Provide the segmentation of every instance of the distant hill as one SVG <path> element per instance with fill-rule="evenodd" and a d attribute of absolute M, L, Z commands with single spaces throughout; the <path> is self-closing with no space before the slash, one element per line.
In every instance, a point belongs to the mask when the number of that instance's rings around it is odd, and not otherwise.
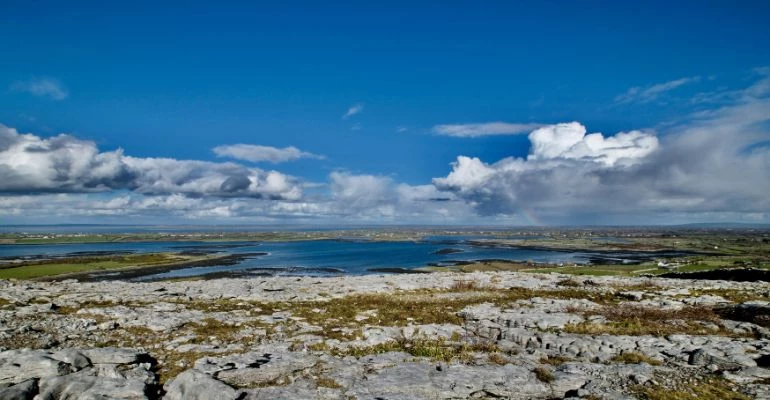
<path fill-rule="evenodd" d="M 711 223 L 695 223 L 675 225 L 671 225 L 670 227 L 688 228 L 715 228 L 722 229 L 770 229 L 770 224 L 764 223 L 750 223 L 728 222 L 721 223 L 717 222 Z"/>

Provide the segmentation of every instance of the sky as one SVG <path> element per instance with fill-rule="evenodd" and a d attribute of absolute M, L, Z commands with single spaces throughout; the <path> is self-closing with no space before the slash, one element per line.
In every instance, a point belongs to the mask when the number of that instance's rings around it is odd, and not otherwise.
<path fill-rule="evenodd" d="M 113 2 L 2 0 L 0 19 L 0 224 L 83 223 L 243 224 L 634 225 L 710 222 L 770 223 L 770 3 L 765 1 L 705 1 L 399 2 Z"/>

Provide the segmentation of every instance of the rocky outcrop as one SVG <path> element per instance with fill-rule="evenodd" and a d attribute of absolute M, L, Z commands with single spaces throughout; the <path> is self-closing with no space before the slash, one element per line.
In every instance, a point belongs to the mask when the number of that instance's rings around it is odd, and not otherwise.
<path fill-rule="evenodd" d="M 0 399 L 250 399 L 283 398 L 322 399 L 445 399 L 478 398 L 536 399 L 569 398 L 636 398 L 642 389 L 686 388 L 688 384 L 709 385 L 713 381 L 757 399 L 770 395 L 770 333 L 765 322 L 770 285 L 764 283 L 672 280 L 644 278 L 593 277 L 589 280 L 559 275 L 511 273 L 392 275 L 327 278 L 295 278 L 221 279 L 209 281 L 133 283 L 25 282 L 0 281 Z M 650 310 L 635 321 L 617 319 L 617 309 Z M 644 318 L 668 328 L 663 334 L 645 328 Z M 404 307 L 394 313 L 381 307 Z M 406 299 L 401 303 L 389 302 L 394 298 Z"/>
<path fill-rule="evenodd" d="M 69 349 L 58 351 L 32 350 L 28 349 L 4 351 L 0 355 L 0 388 L 0 399 L 6 399 L 145 399 L 156 396 L 157 377 L 152 371 L 154 360 L 147 354 L 129 349 L 100 348 L 98 349 Z"/>

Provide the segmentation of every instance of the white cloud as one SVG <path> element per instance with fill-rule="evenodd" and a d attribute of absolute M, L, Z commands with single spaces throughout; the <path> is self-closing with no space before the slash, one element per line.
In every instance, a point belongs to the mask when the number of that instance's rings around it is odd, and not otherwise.
<path fill-rule="evenodd" d="M 529 136 L 532 146 L 528 160 L 569 159 L 587 159 L 603 163 L 610 166 L 614 165 L 617 161 L 633 162 L 649 154 L 658 147 L 658 140 L 654 135 L 637 131 L 619 133 L 611 137 L 605 137 L 599 133 L 593 133 L 586 135 L 586 127 L 576 122 L 546 126 L 533 131 Z"/>
<path fill-rule="evenodd" d="M 63 100 L 67 98 L 69 94 L 65 87 L 57 80 L 52 78 L 36 78 L 26 81 L 20 81 L 14 82 L 11 86 L 11 90 L 19 92 L 25 92 L 40 97 L 46 97 L 55 100 Z"/>
<path fill-rule="evenodd" d="M 227 157 L 240 160 L 255 162 L 263 162 L 278 163 L 297 160 L 302 158 L 321 159 L 325 157 L 311 153 L 302 151 L 297 148 L 292 146 L 283 148 L 278 148 L 267 146 L 244 144 L 237 144 L 233 145 L 225 145 L 214 147 L 213 152 L 220 157 Z"/>
<path fill-rule="evenodd" d="M 275 171 L 266 171 L 231 163 L 216 163 L 192 160 L 180 160 L 164 158 L 137 158 L 124 155 L 121 149 L 109 152 L 100 152 L 94 143 L 63 134 L 47 139 L 30 134 L 20 134 L 16 130 L 0 124 L 0 192 L 11 193 L 52 192 L 94 192 L 126 189 L 145 194 L 183 194 L 192 196 L 245 197 L 297 200 L 302 196 L 301 184 L 294 178 Z"/>
<path fill-rule="evenodd" d="M 476 137 L 494 135 L 508 135 L 525 133 L 543 125 L 535 123 L 517 123 L 495 122 L 488 122 L 486 123 L 452 124 L 435 125 L 431 130 L 435 133 L 441 135 L 456 137 Z"/>
<path fill-rule="evenodd" d="M 343 120 L 351 117 L 362 112 L 364 108 L 365 107 L 361 104 L 357 104 L 348 108 L 348 109 L 342 117 Z"/>
<path fill-rule="evenodd" d="M 614 100 L 619 103 L 630 103 L 634 102 L 643 103 L 647 103 L 655 100 L 665 93 L 687 84 L 698 82 L 701 78 L 698 76 L 693 77 L 687 77 L 662 83 L 652 85 L 644 87 L 631 87 L 626 93 L 619 95 Z"/>
<path fill-rule="evenodd" d="M 686 124 L 667 128 L 663 135 L 635 131 L 608 136 L 586 133 L 585 127 L 575 122 L 539 128 L 530 134 L 531 150 L 526 158 L 509 157 L 490 164 L 476 158 L 459 156 L 448 176 L 432 180 L 438 189 L 454 194 L 473 206 L 478 213 L 485 215 L 533 214 L 553 223 L 672 223 L 674 218 L 680 221 L 704 220 L 708 218 L 768 218 L 770 185 L 770 128 L 767 123 L 770 119 L 770 88 L 764 89 L 764 79 L 745 89 L 735 103 L 718 109 L 693 115 Z"/>
<path fill-rule="evenodd" d="M 468 221 L 473 215 L 471 208 L 452 194 L 439 192 L 434 185 L 419 185 L 415 186 L 394 182 L 391 177 L 374 175 L 357 175 L 346 172 L 333 172 L 330 176 L 331 197 L 326 211 L 339 215 L 363 220 L 382 221 L 446 223 Z"/>
<path fill-rule="evenodd" d="M 92 142 L 65 135 L 44 138 L 0 125 L 0 216 L 5 221 L 56 221 L 147 222 L 226 221 L 230 223 L 276 222 L 289 220 L 313 223 L 327 222 L 416 223 L 529 223 L 532 215 L 547 223 L 620 224 L 677 223 L 709 220 L 728 221 L 770 221 L 770 116 L 770 71 L 748 88 L 733 91 L 727 105 L 688 116 L 685 123 L 661 126 L 654 131 L 634 131 L 612 134 L 590 133 L 580 122 L 534 127 L 528 136 L 532 147 L 526 157 L 508 157 L 494 162 L 460 155 L 446 176 L 433 179 L 432 184 L 414 185 L 399 182 L 391 176 L 332 172 L 326 182 L 306 182 L 280 172 L 251 168 L 240 164 L 127 156 L 122 150 L 102 151 Z"/>

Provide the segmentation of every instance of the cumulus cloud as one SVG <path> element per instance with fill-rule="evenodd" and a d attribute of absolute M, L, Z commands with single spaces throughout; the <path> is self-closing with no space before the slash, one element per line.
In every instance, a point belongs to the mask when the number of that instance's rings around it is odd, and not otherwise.
<path fill-rule="evenodd" d="M 532 147 L 528 160 L 578 159 L 589 160 L 611 166 L 618 162 L 633 163 L 654 151 L 658 146 L 658 140 L 654 135 L 638 131 L 622 132 L 610 137 L 606 137 L 599 133 L 586 134 L 586 127 L 576 122 L 541 127 L 529 134 Z"/>
<path fill-rule="evenodd" d="M 249 168 L 236 164 L 162 158 L 138 158 L 124 155 L 122 150 L 100 152 L 95 143 L 64 134 L 45 139 L 32 134 L 21 134 L 13 129 L 0 124 L 0 192 L 12 193 L 49 192 L 93 192 L 124 189 L 144 194 L 181 194 L 192 196 L 245 197 L 297 200 L 302 194 L 301 185 L 296 179 L 278 172 Z"/>
<path fill-rule="evenodd" d="M 745 90 L 737 103 L 714 110 L 693 115 L 686 124 L 668 128 L 659 134 L 635 131 L 606 136 L 598 133 L 587 134 L 584 126 L 576 122 L 542 127 L 530 133 L 531 151 L 526 158 L 509 157 L 493 163 L 487 163 L 477 158 L 459 156 L 448 176 L 432 180 L 438 189 L 454 194 L 463 199 L 484 215 L 531 213 L 555 223 L 650 223 L 671 222 L 671 216 L 684 220 L 706 216 L 725 215 L 768 218 L 770 185 L 770 130 L 770 100 L 768 90 L 761 89 L 766 78 Z"/>
<path fill-rule="evenodd" d="M 291 146 L 283 148 L 278 148 L 267 146 L 244 144 L 236 144 L 234 145 L 225 145 L 214 147 L 213 152 L 220 157 L 227 157 L 239 160 L 254 162 L 263 162 L 278 163 L 292 161 L 304 158 L 317 159 L 322 159 L 325 157 L 311 153 L 302 151 L 295 147 Z"/>
<path fill-rule="evenodd" d="M 733 90 L 726 105 L 689 115 L 676 125 L 666 124 L 654 130 L 620 132 L 612 134 L 592 133 L 582 124 L 575 122 L 533 127 L 529 133 L 530 149 L 527 157 L 509 157 L 495 161 L 459 155 L 447 175 L 433 179 L 432 184 L 414 185 L 399 182 L 391 176 L 333 171 L 325 182 L 305 182 L 276 171 L 267 171 L 234 163 L 125 156 L 122 150 L 100 151 L 94 143 L 66 135 L 44 138 L 0 125 L 0 216 L 5 221 L 29 222 L 33 215 L 44 221 L 126 221 L 221 221 L 251 223 L 292 220 L 313 223 L 323 222 L 420 223 L 529 223 L 531 215 L 554 224 L 633 223 L 668 223 L 711 220 L 770 221 L 770 75 L 770 71 L 758 71 L 761 79 L 743 90 Z"/>
<path fill-rule="evenodd" d="M 365 174 L 359 175 L 338 171 L 330 174 L 330 198 L 325 212 L 358 219 L 375 221 L 420 222 L 442 223 L 466 221 L 473 217 L 472 208 L 451 193 L 442 193 L 434 185 L 411 185 L 395 182 L 391 177 Z"/>
<path fill-rule="evenodd" d="M 343 120 L 351 117 L 362 112 L 364 108 L 365 107 L 361 104 L 357 104 L 348 108 L 348 109 L 342 117 Z"/>
<path fill-rule="evenodd" d="M 453 124 L 436 125 L 431 129 L 436 134 L 455 137 L 468 137 L 472 138 L 476 137 L 494 135 L 508 135 L 525 133 L 543 125 L 535 123 L 517 123 L 495 122 L 489 122 L 485 123 Z"/>
<path fill-rule="evenodd" d="M 655 100 L 660 96 L 665 93 L 687 84 L 698 82 L 701 78 L 698 76 L 693 77 L 687 77 L 662 83 L 652 85 L 644 87 L 632 87 L 626 92 L 616 97 L 615 101 L 619 103 L 630 103 L 634 102 L 643 103 L 647 103 Z"/>
<path fill-rule="evenodd" d="M 14 82 L 11 86 L 12 91 L 28 93 L 40 97 L 46 97 L 55 100 L 63 100 L 67 98 L 69 94 L 65 87 L 58 80 L 51 78 L 35 78 L 27 81 L 20 81 Z"/>

